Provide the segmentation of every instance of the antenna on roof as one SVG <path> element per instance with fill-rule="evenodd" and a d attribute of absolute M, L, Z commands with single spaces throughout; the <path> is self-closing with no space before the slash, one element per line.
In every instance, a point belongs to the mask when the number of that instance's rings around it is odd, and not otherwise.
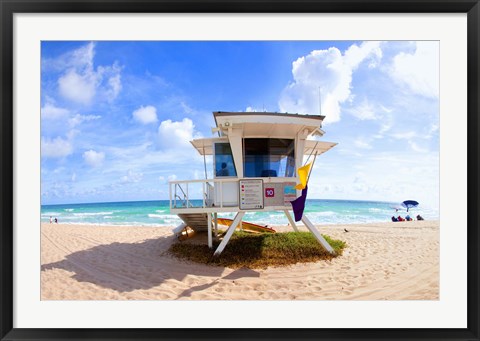
<path fill-rule="evenodd" d="M 322 112 L 321 112 L 322 110 L 321 109 L 322 105 L 321 100 L 321 88 L 320 86 L 318 87 L 319 91 L 319 113 L 321 117 Z"/>

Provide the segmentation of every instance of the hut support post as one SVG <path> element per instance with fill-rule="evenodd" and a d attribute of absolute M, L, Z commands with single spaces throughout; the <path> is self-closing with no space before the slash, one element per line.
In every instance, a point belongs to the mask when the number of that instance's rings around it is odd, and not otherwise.
<path fill-rule="evenodd" d="M 335 253 L 335 252 L 328 242 L 327 242 L 316 228 L 308 218 L 304 215 L 302 217 L 302 221 L 305 225 L 320 243 L 326 251 L 327 251 L 332 254 Z"/>
<path fill-rule="evenodd" d="M 211 249 L 213 247 L 212 236 L 212 215 L 211 213 L 207 213 L 207 223 L 208 233 L 208 247 Z"/>
<path fill-rule="evenodd" d="M 214 253 L 214 256 L 219 256 L 227 244 L 233 233 L 245 214 L 245 212 L 238 212 L 229 228 L 228 229 L 222 241 Z"/>
<path fill-rule="evenodd" d="M 180 225 L 179 225 L 174 229 L 172 231 L 177 238 L 179 238 L 184 230 L 187 226 L 183 221 Z"/>
<path fill-rule="evenodd" d="M 288 219 L 290 223 L 290 224 L 295 231 L 296 232 L 298 232 L 298 228 L 297 227 L 288 210 L 284 210 L 284 212 Z"/>

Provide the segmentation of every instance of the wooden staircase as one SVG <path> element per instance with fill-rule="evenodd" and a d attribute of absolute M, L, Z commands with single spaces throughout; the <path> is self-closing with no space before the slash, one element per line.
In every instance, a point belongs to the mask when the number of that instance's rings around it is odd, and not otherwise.
<path fill-rule="evenodd" d="M 198 232 L 201 231 L 207 231 L 208 229 L 208 218 L 207 213 L 183 213 L 177 215 L 183 220 L 185 224 L 194 230 Z"/>

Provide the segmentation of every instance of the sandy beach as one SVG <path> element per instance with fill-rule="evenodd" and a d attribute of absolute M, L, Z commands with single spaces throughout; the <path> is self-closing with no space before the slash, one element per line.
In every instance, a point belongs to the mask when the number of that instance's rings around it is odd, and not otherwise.
<path fill-rule="evenodd" d="M 254 269 L 233 269 L 197 264 L 176 259 L 166 253 L 171 243 L 175 242 L 171 227 L 95 226 L 53 224 L 43 223 L 41 227 L 41 300 L 48 300 L 439 300 L 439 221 L 414 221 L 408 222 L 323 226 L 319 229 L 322 233 L 347 242 L 348 246 L 342 255 L 330 261 L 300 264 L 280 268 Z M 290 227 L 275 227 L 279 232 L 290 231 Z"/>

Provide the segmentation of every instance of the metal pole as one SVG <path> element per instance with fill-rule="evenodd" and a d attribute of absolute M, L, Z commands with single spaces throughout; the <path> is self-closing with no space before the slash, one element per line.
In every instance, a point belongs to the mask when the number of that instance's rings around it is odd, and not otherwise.
<path fill-rule="evenodd" d="M 204 163 L 205 179 L 208 179 L 207 175 L 206 160 L 205 152 L 205 148 L 203 145 L 203 153 Z"/>
<path fill-rule="evenodd" d="M 312 166 L 311 166 L 307 179 L 307 183 L 308 183 L 311 173 L 313 169 L 314 165 L 317 155 L 318 152 L 316 152 L 314 158 L 312 162 Z"/>

